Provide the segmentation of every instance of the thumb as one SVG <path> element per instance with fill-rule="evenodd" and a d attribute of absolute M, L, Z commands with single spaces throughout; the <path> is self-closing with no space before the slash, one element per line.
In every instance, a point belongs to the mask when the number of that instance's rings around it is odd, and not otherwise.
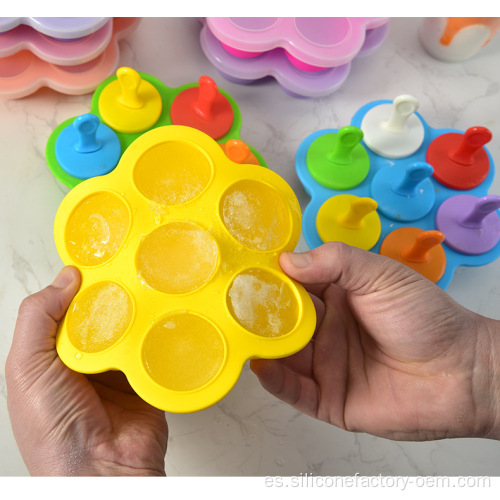
<path fill-rule="evenodd" d="M 408 267 L 390 258 L 365 250 L 347 245 L 341 242 L 329 242 L 303 253 L 294 253 L 286 252 L 280 255 L 280 265 L 283 271 L 292 278 L 306 285 L 323 285 L 327 286 L 333 283 L 349 291 L 364 294 L 385 289 L 404 280 L 424 280 L 423 277 Z"/>
<path fill-rule="evenodd" d="M 19 363 L 26 361 L 31 361 L 34 357 L 52 352 L 55 357 L 55 339 L 59 322 L 64 316 L 70 304 L 80 285 L 80 273 L 75 267 L 67 266 L 61 270 L 51 285 L 40 291 L 25 298 L 20 307 L 13 337 L 12 345 L 9 357 Z"/>

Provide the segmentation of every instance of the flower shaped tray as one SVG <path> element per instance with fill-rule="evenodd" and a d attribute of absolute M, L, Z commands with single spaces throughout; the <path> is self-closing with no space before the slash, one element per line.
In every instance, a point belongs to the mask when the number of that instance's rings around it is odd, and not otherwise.
<path fill-rule="evenodd" d="M 342 86 L 349 74 L 351 67 L 351 63 L 347 62 L 337 66 L 325 68 L 313 71 L 306 71 L 297 67 L 297 65 L 283 48 L 276 48 L 254 57 L 245 58 L 239 57 L 228 51 L 214 35 L 206 23 L 200 33 L 200 44 L 207 58 L 226 79 L 235 83 L 248 84 L 269 76 L 273 77 L 286 92 L 294 96 L 309 97 L 320 97 L 329 95 Z M 358 57 L 367 56 L 381 44 L 387 35 L 388 29 L 387 24 L 367 32 Z"/>
<path fill-rule="evenodd" d="M 63 200 L 56 215 L 54 237 L 62 261 L 80 268 L 83 282 L 59 328 L 56 345 L 60 358 L 72 369 L 86 374 L 118 369 L 124 372 L 135 391 L 147 402 L 166 411 L 183 413 L 197 411 L 214 404 L 226 395 L 237 381 L 243 365 L 250 357 L 273 358 L 287 356 L 301 349 L 311 338 L 315 325 L 314 305 L 306 291 L 282 272 L 278 262 L 279 253 L 294 250 L 300 234 L 300 208 L 294 193 L 285 181 L 269 169 L 256 165 L 242 165 L 230 161 L 217 143 L 206 134 L 190 127 L 171 125 L 151 130 L 134 141 L 124 153 L 117 168 L 107 175 L 92 178 L 71 190 Z"/>
<path fill-rule="evenodd" d="M 300 145 L 296 154 L 296 172 L 311 199 L 303 213 L 303 235 L 310 249 L 334 239 L 393 257 L 420 272 L 443 288 L 448 287 L 457 266 L 479 266 L 491 262 L 500 256 L 500 219 L 496 210 L 500 207 L 500 197 L 487 194 L 494 177 L 494 162 L 484 144 L 492 138 L 490 132 L 482 127 L 473 127 L 465 132 L 452 129 L 437 129 L 430 127 L 418 112 L 408 112 L 412 96 L 398 96 L 394 101 L 382 100 L 366 104 L 356 112 L 348 128 L 320 130 L 309 135 Z M 395 116 L 401 128 L 389 133 L 385 127 Z M 396 108 L 399 104 L 406 115 L 397 117 Z M 418 259 L 408 257 L 413 252 Z M 345 224 L 347 213 L 351 219 Z M 346 147 L 339 147 L 343 140 Z"/>
<path fill-rule="evenodd" d="M 60 182 L 71 188 L 88 178 L 109 173 L 117 164 L 122 154 L 132 142 L 149 130 L 166 125 L 187 125 L 206 133 L 219 142 L 229 156 L 239 163 L 253 163 L 265 166 L 265 162 L 260 153 L 240 140 L 241 116 L 237 103 L 228 93 L 219 88 L 209 76 L 202 76 L 197 83 L 186 84 L 176 88 L 168 87 L 156 77 L 123 66 L 115 74 L 100 84 L 93 96 L 90 114 L 65 120 L 51 133 L 46 146 L 46 159 L 51 171 Z M 83 152 L 78 150 L 82 142 L 91 143 Z M 108 156 L 110 147 L 114 152 Z M 118 149 L 113 148 L 118 142 Z"/>
<path fill-rule="evenodd" d="M 94 32 L 84 37 L 73 40 L 64 40 L 47 36 L 27 25 L 22 24 L 13 29 L 0 34 L 0 57 L 4 58 L 23 50 L 28 50 L 44 61 L 59 65 L 76 65 L 85 63 L 99 56 L 105 49 L 112 39 L 114 20 L 110 20 L 105 25 Z"/>
<path fill-rule="evenodd" d="M 326 17 L 322 18 L 306 17 L 254 18 L 250 17 L 236 18 L 207 17 L 206 22 L 214 36 L 222 43 L 229 47 L 240 51 L 253 53 L 265 52 L 280 47 L 284 49 L 290 56 L 299 61 L 307 64 L 325 68 L 335 67 L 350 62 L 359 52 L 363 46 L 367 30 L 377 28 L 388 23 L 389 18 L 361 17 L 357 18 L 337 17 Z"/>
<path fill-rule="evenodd" d="M 65 94 L 74 95 L 86 94 L 95 90 L 99 84 L 116 70 L 119 60 L 119 41 L 134 31 L 140 22 L 140 18 L 114 18 L 112 39 L 101 53 L 96 57 L 84 63 L 75 65 L 66 65 L 54 64 L 42 59 L 30 50 L 22 50 L 0 60 L 0 98 L 9 99 L 18 99 L 29 95 L 44 87 L 48 87 L 54 90 Z"/>

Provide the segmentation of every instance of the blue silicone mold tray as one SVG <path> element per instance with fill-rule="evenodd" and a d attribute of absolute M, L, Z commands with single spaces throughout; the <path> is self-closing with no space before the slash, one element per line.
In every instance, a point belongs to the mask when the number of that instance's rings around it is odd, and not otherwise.
<path fill-rule="evenodd" d="M 437 129 L 429 126 L 421 115 L 415 111 L 412 116 L 423 134 L 420 147 L 412 153 L 404 157 L 396 158 L 389 158 L 376 153 L 366 146 L 366 136 L 359 144 L 366 152 L 369 162 L 369 168 L 365 178 L 355 185 L 344 189 L 334 189 L 327 187 L 315 179 L 308 167 L 307 154 L 315 140 L 329 134 L 338 134 L 339 129 L 325 129 L 314 132 L 301 143 L 296 154 L 296 170 L 300 180 L 311 199 L 304 211 L 302 228 L 305 241 L 310 248 L 318 247 L 324 243 L 318 232 L 317 223 L 318 212 L 327 201 L 338 195 L 345 194 L 374 199 L 378 204 L 376 212 L 380 220 L 380 236 L 370 250 L 379 254 L 383 240 L 392 232 L 402 227 L 417 227 L 425 231 L 437 230 L 436 215 L 440 207 L 448 200 L 454 197 L 466 195 L 481 198 L 486 196 L 494 178 L 494 163 L 490 153 L 484 146 L 480 148 L 485 160 L 489 163 L 489 168 L 483 180 L 477 185 L 469 189 L 454 189 L 436 180 L 435 173 L 423 180 L 418 189 L 419 196 L 423 193 L 431 199 L 427 213 L 412 220 L 400 220 L 397 214 L 387 217 L 383 209 L 387 204 L 387 199 L 377 199 L 377 191 L 374 187 L 374 179 L 383 169 L 385 179 L 399 179 L 410 166 L 417 164 L 421 167 L 434 168 L 428 162 L 428 147 L 438 138 L 447 134 L 457 134 L 464 135 L 463 131 L 452 129 Z M 437 283 L 444 290 L 450 283 L 454 272 L 458 266 L 480 266 L 491 262 L 500 256 L 500 243 L 496 244 L 488 251 L 474 255 L 459 252 L 449 246 L 445 238 L 442 244 L 446 260 L 446 269 Z M 353 116 L 351 126 L 362 129 L 363 121 L 368 112 L 379 105 L 390 105 L 395 101 L 387 100 L 378 100 L 362 106 Z M 500 236 L 500 227 L 497 210 L 490 210 L 490 216 L 493 220 L 492 230 L 497 241 Z M 470 242 L 476 236 L 471 231 Z M 403 206 L 406 200 L 401 197 Z"/>

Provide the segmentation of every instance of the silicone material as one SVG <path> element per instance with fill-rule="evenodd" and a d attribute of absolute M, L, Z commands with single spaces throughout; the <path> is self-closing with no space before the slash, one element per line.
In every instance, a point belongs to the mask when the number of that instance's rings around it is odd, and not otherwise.
<path fill-rule="evenodd" d="M 140 22 L 140 18 L 113 18 L 113 39 L 99 56 L 83 64 L 72 66 L 59 66 L 45 61 L 36 56 L 32 51 L 23 50 L 5 58 L 0 59 L 0 98 L 11 99 L 18 99 L 29 95 L 44 87 L 48 87 L 58 92 L 73 95 L 87 94 L 95 90 L 100 83 L 114 72 L 118 64 L 119 52 L 118 41 L 127 36 L 134 31 Z"/>
<path fill-rule="evenodd" d="M 423 141 L 419 149 L 409 156 L 399 159 L 390 159 L 379 155 L 367 148 L 370 168 L 367 175 L 362 182 L 347 190 L 336 190 L 325 187 L 312 176 L 307 164 L 307 154 L 313 143 L 320 137 L 338 133 L 338 129 L 325 129 L 314 132 L 304 139 L 297 150 L 295 162 L 297 174 L 305 190 L 311 198 L 304 210 L 302 228 L 305 241 L 310 248 L 314 248 L 324 243 L 317 229 L 320 208 L 331 198 L 347 194 L 363 198 L 372 198 L 378 205 L 377 212 L 380 218 L 381 228 L 380 238 L 370 250 L 379 253 L 382 243 L 390 233 L 404 227 L 417 227 L 423 231 L 441 231 L 446 237 L 451 229 L 442 226 L 436 217 L 439 208 L 447 200 L 458 195 L 473 195 L 474 199 L 486 196 L 494 178 L 494 165 L 492 157 L 486 147 L 481 147 L 489 162 L 489 170 L 483 181 L 475 187 L 465 190 L 452 189 L 438 182 L 433 175 L 429 175 L 431 168 L 434 172 L 437 165 L 428 164 L 427 153 L 430 144 L 439 137 L 448 134 L 464 135 L 455 129 L 437 129 L 430 127 L 419 113 L 415 112 L 416 118 L 423 124 L 424 134 Z M 450 246 L 446 241 L 442 244 L 446 257 L 446 266 L 443 274 L 436 283 L 445 290 L 452 279 L 455 269 L 460 266 L 478 266 L 487 264 L 500 257 L 500 242 L 489 249 L 474 255 L 465 253 L 462 246 L 458 252 L 450 241 Z M 386 105 L 390 108 L 392 101 L 380 100 L 363 105 L 354 115 L 350 125 L 359 128 L 365 116 L 373 108 Z M 468 231 L 469 239 L 473 238 L 475 247 L 479 248 L 479 240 L 472 237 L 478 232 Z M 434 195 L 434 202 L 430 210 L 428 209 L 432 191 Z M 487 202 L 486 206 L 490 208 L 495 205 Z M 499 215 L 495 212 L 487 216 L 492 217 Z M 455 210 L 456 214 L 468 215 Z"/>
<path fill-rule="evenodd" d="M 370 54 L 376 50 L 386 37 L 388 32 L 388 23 L 377 28 L 370 29 L 366 31 L 365 40 L 357 56 L 355 57 L 363 57 Z M 300 60 L 293 56 L 286 50 L 280 50 L 293 66 L 302 71 L 315 73 L 327 69 L 326 67 L 312 65 Z M 258 52 L 248 52 L 235 49 L 220 41 L 220 45 L 231 55 L 239 58 L 248 59 L 260 56 L 269 52 L 279 52 L 274 49 L 270 51 Z"/>
<path fill-rule="evenodd" d="M 101 28 L 85 37 L 71 41 L 48 37 L 27 25 L 20 25 L 13 29 L 0 34 L 0 57 L 4 58 L 23 50 L 29 50 L 42 60 L 56 65 L 69 66 L 82 64 L 98 57 L 105 49 L 112 39 L 114 20 L 110 20 Z"/>
<path fill-rule="evenodd" d="M 220 145 L 226 155 L 232 161 L 236 163 L 243 164 L 252 164 L 259 165 L 261 164 L 257 157 L 253 154 L 249 146 L 242 141 L 238 139 L 230 139 L 225 143 L 221 143 Z"/>
<path fill-rule="evenodd" d="M 206 21 L 210 29 L 219 41 L 235 49 L 243 51 L 258 52 L 268 51 L 279 47 L 284 49 L 293 57 L 307 64 L 325 67 L 332 67 L 341 65 L 351 61 L 359 53 L 364 42 L 367 30 L 376 28 L 388 23 L 389 18 L 349 17 L 325 17 L 319 18 L 311 17 L 251 18 L 253 17 L 237 18 L 208 17 Z"/>
<path fill-rule="evenodd" d="M 209 60 L 226 79 L 237 83 L 248 84 L 270 76 L 274 78 L 286 92 L 294 96 L 305 97 L 319 97 L 329 95 L 340 87 L 345 81 L 349 73 L 351 66 L 350 62 L 321 70 L 305 71 L 297 68 L 283 49 L 277 48 L 251 58 L 244 58 L 233 55 L 234 51 L 228 52 L 217 38 L 213 35 L 208 26 L 204 25 L 199 36 L 202 49 Z M 377 49 L 387 35 L 387 24 L 369 32 L 358 57 L 369 55 Z"/>
<path fill-rule="evenodd" d="M 380 254 L 394 259 L 399 261 L 418 272 L 436 284 L 445 272 L 446 264 L 446 252 L 441 244 L 444 240 L 444 236 L 441 232 L 434 230 L 425 231 L 419 228 L 413 227 L 403 227 L 395 230 L 387 235 L 380 247 Z"/>
<path fill-rule="evenodd" d="M 358 128 L 350 126 L 341 128 L 336 134 L 326 134 L 319 137 L 312 143 L 307 153 L 307 167 L 316 181 L 328 188 L 340 190 L 351 188 L 361 183 L 368 174 L 369 166 L 369 160 L 367 152 L 361 142 L 364 133 Z"/>
<path fill-rule="evenodd" d="M 71 125 L 65 128 L 57 138 L 55 145 L 55 154 L 58 162 L 62 169 L 70 175 L 82 180 L 92 177 L 107 174 L 116 167 L 121 156 L 121 146 L 118 138 L 111 128 L 101 123 L 96 115 L 86 114 L 76 118 Z"/>
<path fill-rule="evenodd" d="M 229 160 L 217 143 L 203 132 L 184 126 L 163 126 L 143 134 L 126 150 L 117 167 L 108 175 L 90 179 L 76 186 L 63 200 L 56 215 L 54 233 L 57 249 L 64 263 L 78 266 L 82 275 L 82 284 L 59 328 L 56 345 L 60 358 L 73 370 L 85 373 L 103 372 L 110 369 L 123 371 L 135 391 L 147 402 L 163 410 L 180 413 L 197 411 L 214 404 L 226 395 L 236 382 L 245 362 L 252 357 L 275 358 L 291 355 L 306 345 L 315 330 L 315 309 L 307 292 L 282 272 L 278 260 L 280 253 L 294 250 L 300 235 L 300 206 L 290 186 L 274 172 L 256 165 L 240 165 Z"/>
<path fill-rule="evenodd" d="M 371 187 L 371 196 L 378 201 L 378 210 L 388 218 L 398 221 L 415 221 L 427 215 L 433 208 L 435 201 L 435 188 L 430 178 L 433 172 L 433 167 L 424 162 L 414 162 L 404 169 L 396 170 L 388 166 L 382 168 L 374 175 Z"/>
<path fill-rule="evenodd" d="M 442 184 L 453 189 L 471 189 L 481 184 L 487 176 L 490 166 L 490 160 L 483 146 L 491 140 L 492 136 L 491 132 L 484 127 L 472 127 L 463 134 L 451 132 L 436 138 L 429 146 L 427 153 L 427 161 L 435 166 L 434 177 Z"/>
<path fill-rule="evenodd" d="M 450 197 L 441 204 L 436 215 L 436 227 L 446 235 L 445 243 L 458 252 L 470 255 L 479 255 L 489 251 L 497 245 L 500 239 L 500 218 L 497 211 L 500 207 L 500 197 L 495 195 L 488 195 L 481 197 L 463 194 Z"/>
<path fill-rule="evenodd" d="M 415 112 L 418 108 L 418 100 L 411 95 L 400 95 L 390 104 L 383 104 L 373 107 L 364 117 L 361 125 L 364 135 L 364 142 L 372 151 L 386 158 L 404 158 L 413 154 L 420 148 L 424 137 L 424 127 Z"/>
<path fill-rule="evenodd" d="M 171 119 L 174 124 L 190 126 L 206 133 L 217 140 L 227 134 L 231 127 L 233 122 L 233 112 L 231 104 L 218 90 L 214 80 L 207 76 L 203 76 L 199 78 L 198 87 L 193 87 L 185 90 L 178 94 L 172 103 L 171 112 Z"/>
<path fill-rule="evenodd" d="M 132 68 L 122 67 L 116 71 L 117 79 L 108 83 L 101 93 L 98 103 L 99 113 L 107 124 L 117 131 L 131 134 L 143 132 L 153 127 L 160 117 L 162 110 L 162 99 L 154 85 L 145 80 Z"/>
<path fill-rule="evenodd" d="M 0 32 L 5 32 L 15 28 L 20 25 L 27 25 L 45 35 L 62 39 L 77 39 L 91 34 L 101 28 L 105 23 L 109 21 L 110 17 L 0 17 Z"/>
<path fill-rule="evenodd" d="M 377 205 L 376 201 L 370 198 L 360 198 L 356 196 L 347 194 L 334 196 L 325 201 L 318 211 L 316 221 L 317 231 L 323 242 L 336 241 L 342 241 L 350 245 L 369 250 L 374 246 L 380 237 L 381 229 L 380 219 L 376 211 Z"/>
<path fill-rule="evenodd" d="M 90 113 L 96 115 L 101 122 L 109 126 L 117 136 L 120 142 L 122 154 L 129 145 L 147 131 L 161 126 L 172 125 L 171 111 L 172 103 L 176 101 L 177 96 L 191 89 L 196 91 L 198 87 L 197 83 L 186 84 L 177 88 L 170 88 L 152 75 L 137 72 L 131 68 L 122 67 L 116 72 L 122 76 L 122 84 L 116 75 L 105 80 L 96 90 L 93 96 Z M 232 120 L 230 128 L 226 134 L 218 139 L 221 145 L 232 139 L 237 140 L 241 143 L 232 154 L 240 159 L 235 162 L 259 164 L 266 167 L 265 159 L 253 148 L 243 143 L 240 138 L 241 122 L 241 114 L 237 104 L 231 96 L 221 89 L 217 89 L 217 93 L 230 104 Z M 64 185 L 71 188 L 82 182 L 82 178 L 68 173 L 73 169 L 70 165 L 61 165 L 55 153 L 56 142 L 65 129 L 72 126 L 75 118 L 70 118 L 59 125 L 51 134 L 46 144 L 46 157 L 48 165 L 55 177 Z M 238 147 L 243 149 L 247 147 L 250 151 L 245 160 L 241 160 L 242 153 L 237 151 Z M 218 107 L 211 114 L 217 121 Z M 210 123 L 210 119 L 205 122 L 205 128 Z M 101 115 L 101 110 L 105 110 L 105 116 Z M 148 124 L 149 128 L 142 130 Z M 115 126 L 122 128 L 118 131 Z M 110 86 L 112 91 L 107 91 Z M 122 130 L 128 129 L 127 133 Z"/>
<path fill-rule="evenodd" d="M 313 74 L 302 71 L 293 66 L 283 53 L 282 49 L 276 49 L 254 58 L 246 59 L 235 57 L 225 50 L 220 43 L 209 30 L 207 26 L 203 26 L 200 35 L 201 46 L 207 58 L 226 79 L 239 83 L 248 84 L 270 76 L 276 79 L 282 88 L 293 95 L 308 97 L 317 97 L 329 95 L 336 90 L 345 82 L 350 70 L 350 63 L 342 65 Z"/>

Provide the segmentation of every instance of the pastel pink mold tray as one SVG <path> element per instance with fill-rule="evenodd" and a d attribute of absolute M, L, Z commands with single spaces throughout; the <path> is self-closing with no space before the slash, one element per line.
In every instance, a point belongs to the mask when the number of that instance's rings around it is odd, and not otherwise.
<path fill-rule="evenodd" d="M 206 21 L 210 29 L 217 39 L 225 46 L 240 52 L 240 57 L 246 53 L 262 53 L 279 47 L 284 49 L 293 63 L 298 64 L 302 63 L 322 68 L 329 68 L 341 65 L 349 62 L 358 54 L 364 43 L 367 30 L 373 29 L 388 23 L 389 18 L 379 17 L 326 17 L 322 18 L 308 17 L 303 18 L 295 17 L 270 17 L 264 18 L 246 17 L 242 18 L 238 17 L 225 18 L 219 17 L 207 17 Z"/>
<path fill-rule="evenodd" d="M 65 40 L 48 36 L 27 25 L 22 24 L 13 29 L 0 34 L 0 57 L 7 57 L 23 50 L 28 50 L 44 61 L 60 65 L 76 65 L 85 63 L 95 58 L 101 54 L 112 40 L 113 30 L 113 20 L 110 20 L 103 26 L 89 35 L 72 40 Z"/>
<path fill-rule="evenodd" d="M 4 32 L 15 28 L 20 25 L 25 25 L 30 26 L 41 33 L 53 37 L 64 39 L 73 39 L 87 36 L 102 27 L 111 18 L 107 17 L 0 17 L 0 32 Z"/>
<path fill-rule="evenodd" d="M 200 44 L 207 58 L 225 78 L 235 83 L 248 84 L 269 76 L 275 78 L 282 88 L 290 95 L 304 97 L 321 97 L 329 95 L 338 89 L 346 80 L 350 71 L 351 63 L 312 72 L 299 69 L 285 54 L 284 48 L 277 48 L 266 52 L 256 57 L 244 58 L 236 56 L 226 49 L 205 24 L 200 33 Z M 368 55 L 380 45 L 387 35 L 387 24 L 378 28 L 370 30 L 357 57 Z"/>
<path fill-rule="evenodd" d="M 31 51 L 23 50 L 8 57 L 0 59 L 0 98 L 7 99 L 17 99 L 30 95 L 44 86 L 65 94 L 78 95 L 93 92 L 102 81 L 114 73 L 118 67 L 119 57 L 118 41 L 127 36 L 136 29 L 141 18 L 114 18 L 113 23 L 113 30 L 112 39 L 99 56 L 83 64 L 66 66 L 52 64 L 39 58 Z"/>

